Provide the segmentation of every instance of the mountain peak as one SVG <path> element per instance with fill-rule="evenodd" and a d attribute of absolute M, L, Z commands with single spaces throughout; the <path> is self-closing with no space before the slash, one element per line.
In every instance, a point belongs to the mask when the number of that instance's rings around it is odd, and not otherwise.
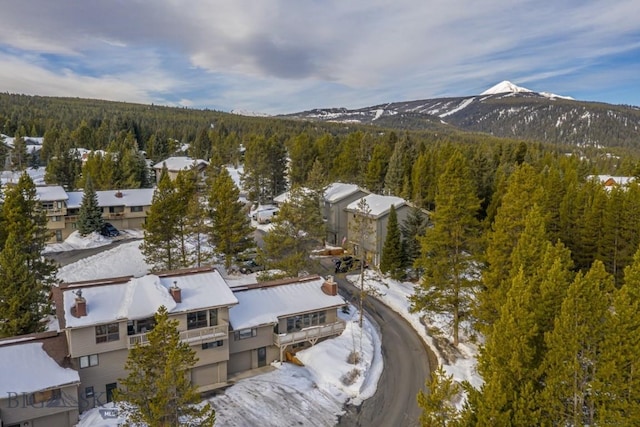
<path fill-rule="evenodd" d="M 533 92 L 532 90 L 520 87 L 506 80 L 505 80 L 490 88 L 481 93 L 480 95 L 488 95 L 504 93 L 512 93 L 529 92 Z"/>

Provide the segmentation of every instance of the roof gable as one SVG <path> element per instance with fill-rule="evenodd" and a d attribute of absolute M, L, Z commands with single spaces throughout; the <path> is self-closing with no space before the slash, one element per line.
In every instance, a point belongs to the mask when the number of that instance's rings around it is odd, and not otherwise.
<path fill-rule="evenodd" d="M 399 197 L 391 196 L 386 196 L 374 194 L 370 194 L 351 203 L 346 208 L 347 210 L 353 212 L 360 212 L 359 204 L 361 200 L 365 200 L 370 211 L 369 214 L 371 217 L 378 218 L 388 213 L 392 205 L 397 209 L 407 204 L 405 200 Z"/>

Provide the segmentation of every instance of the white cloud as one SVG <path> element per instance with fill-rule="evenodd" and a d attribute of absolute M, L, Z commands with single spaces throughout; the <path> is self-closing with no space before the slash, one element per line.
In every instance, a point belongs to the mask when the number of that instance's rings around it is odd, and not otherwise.
<path fill-rule="evenodd" d="M 363 106 L 365 101 L 373 103 L 445 95 L 454 96 L 482 90 L 500 80 L 509 79 L 532 85 L 552 82 L 554 77 L 572 76 L 578 84 L 594 65 L 611 60 L 612 55 L 639 56 L 637 0 L 552 2 L 496 0 L 483 1 L 461 0 L 418 2 L 412 0 L 326 1 L 193 1 L 186 7 L 183 1 L 128 2 L 124 8 L 111 1 L 94 1 L 83 6 L 71 1 L 34 0 L 5 4 L 0 18 L 0 47 L 5 63 L 14 54 L 26 66 L 13 78 L 3 78 L 3 91 L 50 94 L 54 88 L 69 90 L 69 95 L 128 100 L 180 103 L 190 100 L 194 105 L 285 112 L 318 106 Z M 67 67 L 68 73 L 49 69 Z M 542 86 L 539 90 L 558 90 Z M 0 71 L 6 77 L 9 71 Z"/>

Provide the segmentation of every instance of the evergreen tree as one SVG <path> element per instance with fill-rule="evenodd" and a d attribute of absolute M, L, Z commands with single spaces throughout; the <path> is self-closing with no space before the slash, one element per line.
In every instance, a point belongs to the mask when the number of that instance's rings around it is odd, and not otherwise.
<path fill-rule="evenodd" d="M 387 226 L 387 232 L 385 241 L 383 245 L 380 263 L 380 269 L 383 274 L 390 274 L 393 279 L 401 279 L 403 275 L 403 271 L 404 259 L 402 251 L 402 242 L 400 230 L 398 224 L 396 209 L 394 205 L 392 205 L 389 212 L 389 216 Z"/>
<path fill-rule="evenodd" d="M 214 177 L 208 193 L 208 204 L 211 217 L 211 225 L 209 237 L 210 243 L 215 246 L 215 251 L 224 256 L 226 268 L 230 268 L 234 255 L 255 245 L 252 236 L 253 230 L 243 205 L 239 200 L 239 190 L 225 167 Z"/>
<path fill-rule="evenodd" d="M 16 136 L 14 140 L 14 146 L 11 151 L 11 169 L 15 171 L 23 171 L 27 168 L 28 162 L 28 157 L 27 148 L 25 140 L 22 136 Z"/>
<path fill-rule="evenodd" d="M 416 266 L 424 269 L 424 274 L 411 299 L 411 311 L 422 311 L 445 312 L 453 317 L 453 333 L 454 345 L 458 346 L 460 321 L 467 315 L 473 296 L 473 288 L 476 284 L 474 279 L 475 257 L 479 227 L 476 216 L 481 205 L 475 194 L 475 188 L 466 159 L 460 152 L 455 152 L 448 162 L 444 173 L 439 177 L 436 199 L 436 209 L 432 215 L 433 227 L 426 230 L 425 235 L 421 240 L 422 252 L 421 257 L 416 260 Z"/>
<path fill-rule="evenodd" d="M 264 246 L 261 256 L 269 267 L 283 270 L 290 277 L 297 277 L 300 272 L 311 271 L 316 264 L 310 257 L 312 250 L 318 247 L 325 235 L 324 225 L 316 199 L 313 195 L 306 192 L 300 187 L 294 187 L 290 192 L 289 199 L 281 207 L 278 213 L 272 221 L 273 227 L 269 233 L 264 236 Z"/>
<path fill-rule="evenodd" d="M 634 256 L 634 262 L 625 269 L 625 282 L 621 289 L 614 294 L 612 309 L 607 311 L 604 340 L 599 358 L 599 365 L 595 373 L 594 390 L 596 397 L 596 409 L 597 425 L 636 425 L 640 423 L 640 360 L 638 356 L 640 352 L 640 250 Z"/>
<path fill-rule="evenodd" d="M 403 189 L 407 186 L 407 188 L 411 188 L 411 168 L 413 160 L 415 157 L 415 149 L 413 144 L 407 134 L 397 141 L 389 161 L 387 172 L 385 178 L 385 191 L 389 194 L 400 196 L 409 196 L 403 193 Z"/>
<path fill-rule="evenodd" d="M 63 131 L 52 148 L 52 152 L 46 168 L 45 179 L 48 184 L 57 184 L 63 186 L 66 191 L 73 191 L 76 187 L 76 182 L 80 175 L 81 169 L 81 162 L 76 148 L 73 143 L 68 131 Z"/>
<path fill-rule="evenodd" d="M 543 366 L 545 389 L 541 392 L 543 424 L 564 425 L 595 425 L 597 397 L 593 392 L 596 385 L 596 375 L 605 337 L 608 332 L 606 318 L 611 305 L 614 286 L 612 277 L 606 272 L 603 264 L 599 261 L 595 261 L 591 269 L 585 275 L 579 274 L 569 288 L 558 317 L 556 318 L 553 331 L 545 337 L 548 349 Z"/>
<path fill-rule="evenodd" d="M 194 265 L 193 247 L 190 243 L 192 239 L 191 219 L 188 215 L 188 211 L 193 199 L 197 196 L 196 180 L 198 179 L 194 171 L 180 170 L 174 182 L 175 190 L 176 203 L 175 207 L 177 211 L 176 215 L 177 223 L 177 231 L 176 238 L 179 256 L 178 261 L 178 267 L 190 267 Z"/>
<path fill-rule="evenodd" d="M 292 186 L 297 185 L 303 185 L 307 179 L 307 177 L 317 156 L 316 148 L 308 133 L 304 132 L 295 137 L 289 144 L 289 156 L 290 160 L 289 167 L 289 179 Z"/>
<path fill-rule="evenodd" d="M 436 370 L 432 371 L 431 377 L 431 381 L 426 384 L 428 392 L 419 391 L 417 398 L 418 406 L 422 409 L 422 413 L 420 417 L 420 425 L 423 427 L 450 427 L 460 425 L 460 416 L 454 402 L 461 391 L 459 386 L 455 383 L 452 376 L 446 374 L 441 365 Z"/>
<path fill-rule="evenodd" d="M 154 270 L 174 270 L 179 264 L 179 253 L 176 244 L 176 235 L 178 235 L 178 217 L 180 210 L 177 204 L 179 200 L 176 195 L 175 187 L 165 166 L 162 171 L 160 181 L 156 190 L 144 226 L 144 240 L 141 246 L 141 250 L 147 263 L 153 266 Z"/>
<path fill-rule="evenodd" d="M 371 209 L 368 204 L 366 198 L 362 197 L 357 203 L 355 216 L 351 227 L 348 234 L 355 236 L 352 240 L 353 248 L 353 253 L 361 256 L 363 261 L 368 257 L 365 249 L 366 242 L 372 243 L 370 237 L 373 231 L 373 222 L 371 218 Z M 359 326 L 362 327 L 363 321 L 364 304 L 369 291 L 364 285 L 364 262 L 361 263 L 358 291 L 359 309 Z"/>
<path fill-rule="evenodd" d="M 50 304 L 48 298 L 49 289 L 56 282 L 57 266 L 50 260 L 43 257 L 42 252 L 50 236 L 46 226 L 46 217 L 37 198 L 34 183 L 27 174 L 23 173 L 15 186 L 7 187 L 2 208 L 3 230 L 0 257 L 0 318 L 5 325 L 0 327 L 3 335 L 16 335 L 42 331 L 44 326 L 41 322 L 46 314 L 50 314 Z"/>
<path fill-rule="evenodd" d="M 488 234 L 488 245 L 485 253 L 486 261 L 488 265 L 482 275 L 483 291 L 478 295 L 479 305 L 476 315 L 479 321 L 478 327 L 482 329 L 488 325 L 486 332 L 490 331 L 490 326 L 499 316 L 500 307 L 504 305 L 510 282 L 512 268 L 511 259 L 512 253 L 524 228 L 526 215 L 534 205 L 542 206 L 543 191 L 534 168 L 527 164 L 521 164 L 509 178 L 506 190 L 491 230 Z"/>
<path fill-rule="evenodd" d="M 85 236 L 93 232 L 100 232 L 104 224 L 104 221 L 102 217 L 102 208 L 99 206 L 97 194 L 93 186 L 92 180 L 90 175 L 86 176 L 84 191 L 81 204 L 79 211 L 77 224 L 79 233 L 83 236 Z"/>
<path fill-rule="evenodd" d="M 208 403 L 198 407 L 200 397 L 190 379 L 190 370 L 197 362 L 196 352 L 187 343 L 179 341 L 178 320 L 170 320 L 166 307 L 161 306 L 155 316 L 155 326 L 148 334 L 149 345 L 138 345 L 130 350 L 125 366 L 128 376 L 120 381 L 123 387 L 116 391 L 115 400 L 122 403 L 119 408 L 132 424 L 139 425 L 143 423 L 150 426 L 213 426 L 215 419 L 215 412 Z"/>
<path fill-rule="evenodd" d="M 45 329 L 44 317 L 52 312 L 48 296 L 49 288 L 43 281 L 37 279 L 36 275 L 29 270 L 28 259 L 21 247 L 22 239 L 17 237 L 14 231 L 10 231 L 3 249 L 0 253 L 0 337 L 8 337 L 39 332 Z"/>
<path fill-rule="evenodd" d="M 420 255 L 421 248 L 419 239 L 425 235 L 428 220 L 427 216 L 418 208 L 412 207 L 407 217 L 400 226 L 403 239 L 403 253 L 405 257 L 405 267 L 413 267 L 415 261 Z"/>
<path fill-rule="evenodd" d="M 371 159 L 368 163 L 365 175 L 365 187 L 374 193 L 382 193 L 384 186 L 384 182 L 388 167 L 389 162 L 392 152 L 386 144 L 382 143 L 379 143 L 374 146 Z"/>
<path fill-rule="evenodd" d="M 242 179 L 244 188 L 248 191 L 250 199 L 256 201 L 260 204 L 272 201 L 274 197 L 282 193 L 286 190 L 286 181 L 285 177 L 286 169 L 286 149 L 283 143 L 275 135 L 267 140 L 263 137 L 254 136 L 250 138 L 247 144 L 245 155 L 244 173 Z"/>

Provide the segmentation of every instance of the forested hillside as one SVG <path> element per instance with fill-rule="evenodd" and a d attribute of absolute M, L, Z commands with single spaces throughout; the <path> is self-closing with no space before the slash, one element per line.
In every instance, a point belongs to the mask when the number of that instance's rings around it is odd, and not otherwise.
<path fill-rule="evenodd" d="M 436 312 L 450 317 L 456 345 L 466 337 L 457 335 L 461 324 L 470 325 L 483 343 L 477 367 L 486 384 L 481 390 L 467 390 L 470 404 L 459 416 L 460 425 L 618 425 L 632 416 L 631 426 L 640 423 L 638 356 L 640 352 L 640 279 L 640 184 L 632 179 L 629 185 L 605 187 L 590 175 L 605 174 L 640 177 L 638 152 L 630 147 L 604 148 L 580 145 L 559 135 L 554 144 L 501 138 L 483 133 L 462 133 L 446 127 L 433 131 L 396 131 L 377 127 L 236 116 L 217 112 L 84 100 L 1 95 L 2 132 L 16 138 L 11 153 L 12 159 L 26 156 L 23 136 L 45 136 L 39 161 L 47 165 L 47 182 L 81 189 L 89 174 L 96 189 L 151 186 L 142 150 L 155 161 L 177 153 L 210 160 L 207 185 L 209 216 L 224 211 L 219 203 L 226 205 L 245 234 L 247 217 L 232 201 L 239 197 L 222 165 L 244 164 L 243 184 L 250 200 L 265 203 L 289 188 L 305 186 L 320 193 L 329 182 L 352 182 L 372 192 L 403 197 L 414 206 L 430 212 L 432 227 L 395 224 L 405 231 L 400 244 L 402 259 L 393 261 L 392 275 L 413 278 L 417 286 L 412 308 L 429 316 Z M 165 216 L 181 211 L 156 204 L 164 194 L 168 206 L 187 206 L 194 196 L 178 200 L 168 176 L 162 183 L 148 222 L 157 226 L 171 249 L 189 236 L 170 230 Z M 299 236 L 320 236 L 321 215 L 295 212 L 293 216 L 317 221 L 302 221 L 291 241 L 280 237 L 265 249 L 277 255 L 277 243 L 299 240 Z M 202 210 L 196 209 L 175 216 L 176 225 L 189 218 L 202 224 Z M 0 216 L 4 231 L 15 219 L 6 202 Z M 82 163 L 77 156 L 78 148 L 102 149 Z M 226 246 L 226 262 L 245 243 Z M 216 232 L 227 238 L 233 227 L 220 226 Z M 0 260 L 13 254 L 8 244 L 0 252 Z M 12 169 L 26 169 L 26 162 L 12 162 Z M 158 255 L 150 239 L 147 252 Z M 318 210 L 318 202 L 304 207 Z M 194 184 L 184 177 L 180 185 Z M 213 241 L 222 242 L 224 237 L 216 235 Z M 272 254 L 270 262 L 282 261 Z M 303 269 L 297 263 L 290 271 Z M 320 241 L 305 244 L 303 250 Z"/>

